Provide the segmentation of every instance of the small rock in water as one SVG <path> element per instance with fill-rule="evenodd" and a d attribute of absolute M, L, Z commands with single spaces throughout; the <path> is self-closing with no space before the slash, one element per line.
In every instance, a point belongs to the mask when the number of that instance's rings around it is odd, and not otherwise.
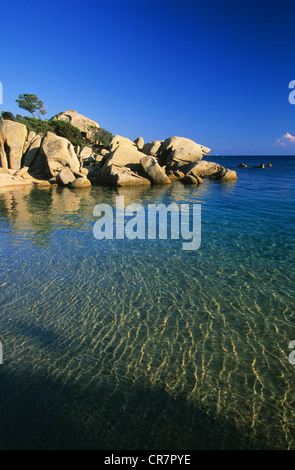
<path fill-rule="evenodd" d="M 261 164 L 257 166 L 254 166 L 254 168 L 259 168 L 264 169 L 265 167 L 265 165 L 263 164 Z"/>

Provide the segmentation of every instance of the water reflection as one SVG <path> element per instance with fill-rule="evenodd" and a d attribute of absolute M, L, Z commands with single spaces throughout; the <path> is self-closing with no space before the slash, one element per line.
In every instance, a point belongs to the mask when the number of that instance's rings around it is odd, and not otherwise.
<path fill-rule="evenodd" d="M 106 203 L 116 207 L 116 196 L 123 196 L 125 205 L 136 203 L 145 205 L 151 203 L 162 203 L 166 204 L 175 203 L 196 203 L 203 202 L 207 198 L 210 185 L 206 183 L 197 187 L 185 186 L 178 181 L 170 185 L 156 186 L 152 188 L 148 186 L 113 188 L 98 187 L 86 188 L 80 191 L 64 188 L 53 187 L 49 188 L 33 188 L 26 186 L 17 189 L 3 188 L 0 192 L 0 216 L 12 225 L 14 229 L 24 233 L 29 230 L 35 232 L 36 236 L 32 237 L 32 241 L 39 243 L 45 243 L 56 228 L 73 228 L 80 219 L 93 220 L 93 210 L 96 204 Z"/>

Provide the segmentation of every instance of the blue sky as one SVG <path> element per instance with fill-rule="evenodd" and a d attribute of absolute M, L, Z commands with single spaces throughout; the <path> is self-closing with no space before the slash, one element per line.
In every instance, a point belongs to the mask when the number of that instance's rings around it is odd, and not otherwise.
<path fill-rule="evenodd" d="M 3 85 L 3 102 L 0 106 L 0 111 L 6 109 L 14 113 L 27 114 L 14 102 L 20 93 L 34 93 L 46 103 L 47 119 L 64 110 L 73 109 L 96 121 L 105 129 L 132 139 L 142 136 L 146 142 L 176 135 L 186 137 L 211 148 L 211 155 L 295 154 L 295 106 L 289 103 L 289 82 L 295 79 L 295 1 L 209 0 L 102 0 L 80 2 L 64 0 L 45 2 L 29 1 L 7 2 L 1 5 L 1 55 L 0 80 Z"/>

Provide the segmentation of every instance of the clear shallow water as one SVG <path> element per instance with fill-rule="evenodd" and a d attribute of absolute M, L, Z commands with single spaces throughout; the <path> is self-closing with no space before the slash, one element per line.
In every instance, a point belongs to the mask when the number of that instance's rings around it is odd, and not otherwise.
<path fill-rule="evenodd" d="M 3 363 L 0 367 L 1 405 L 0 448 L 186 449 L 277 448 L 294 450 L 295 398 L 295 366 L 289 363 L 289 342 L 295 338 L 294 206 L 295 196 L 295 157 L 268 157 L 216 158 L 211 159 L 238 171 L 238 182 L 223 184 L 208 180 L 197 188 L 176 183 L 162 188 L 112 189 L 95 187 L 79 191 L 64 189 L 8 189 L 0 191 L 0 247 L 1 263 L 0 286 L 0 339 L 3 345 Z M 198 251 L 182 251 L 180 240 L 129 240 L 97 241 L 93 235 L 93 207 L 102 202 L 114 204 L 116 195 L 124 195 L 126 203 L 202 203 L 202 244 Z M 235 167 L 243 161 L 249 165 L 272 162 L 274 167 L 265 170 Z"/>

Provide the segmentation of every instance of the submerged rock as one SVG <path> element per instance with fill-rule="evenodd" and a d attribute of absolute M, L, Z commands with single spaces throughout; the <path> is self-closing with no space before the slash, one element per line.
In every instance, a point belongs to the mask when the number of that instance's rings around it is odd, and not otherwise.
<path fill-rule="evenodd" d="M 236 181 L 237 179 L 237 175 L 235 171 L 227 169 L 223 169 L 218 172 L 210 176 L 209 178 L 212 179 L 225 182 L 230 181 Z"/>
<path fill-rule="evenodd" d="M 254 166 L 254 168 L 258 168 L 263 169 L 265 168 L 265 165 L 263 164 L 259 164 L 261 165 Z"/>

